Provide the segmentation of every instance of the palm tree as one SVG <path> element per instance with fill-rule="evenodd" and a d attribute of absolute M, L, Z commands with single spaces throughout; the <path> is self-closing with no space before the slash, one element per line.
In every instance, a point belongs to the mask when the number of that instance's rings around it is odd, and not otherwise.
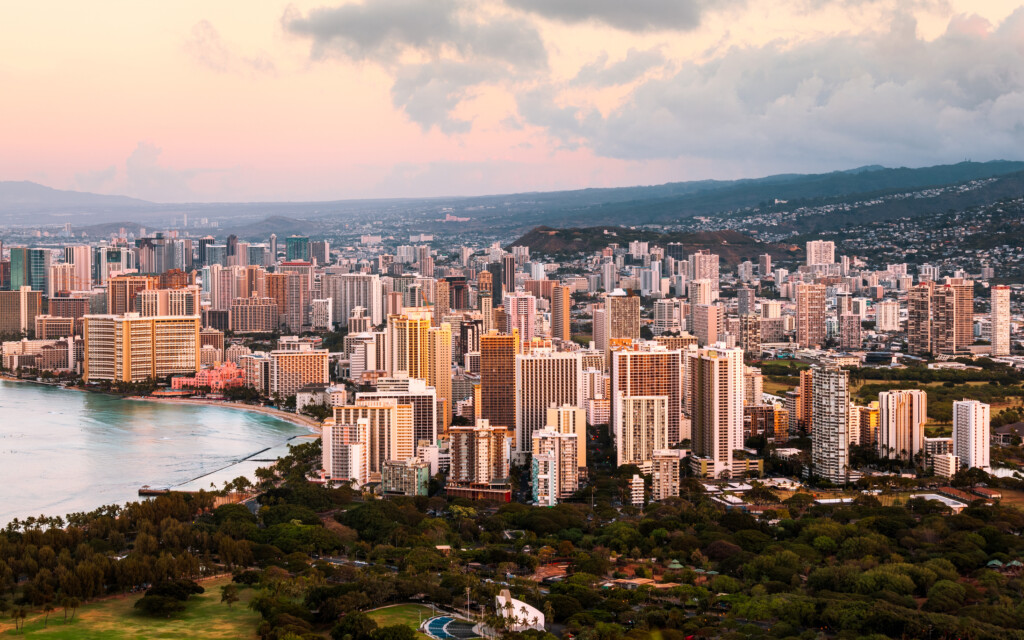
<path fill-rule="evenodd" d="M 505 614 L 504 619 L 506 628 L 511 628 L 509 627 L 514 626 L 515 618 L 514 616 L 515 608 L 510 599 L 507 599 L 503 605 L 503 607 L 505 610 Z"/>

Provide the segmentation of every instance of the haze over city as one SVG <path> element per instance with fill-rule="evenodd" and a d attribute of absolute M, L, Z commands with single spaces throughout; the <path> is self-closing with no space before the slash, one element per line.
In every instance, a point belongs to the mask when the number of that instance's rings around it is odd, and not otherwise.
<path fill-rule="evenodd" d="M 159 202 L 297 200 L 485 194 L 753 177 L 790 172 L 817 173 L 872 165 L 921 167 L 965 160 L 1018 159 L 1024 139 L 1024 14 L 1017 2 L 801 0 L 797 2 L 647 0 L 625 3 L 603 0 L 536 1 L 382 0 L 371 2 L 231 2 L 12 3 L 0 23 L 0 80 L 7 88 L 0 120 L 0 180 L 32 180 L 55 188 L 127 195 Z"/>

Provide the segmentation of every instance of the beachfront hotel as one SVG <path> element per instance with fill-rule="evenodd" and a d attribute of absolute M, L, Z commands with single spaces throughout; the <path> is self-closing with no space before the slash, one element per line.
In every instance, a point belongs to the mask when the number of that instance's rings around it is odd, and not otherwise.
<path fill-rule="evenodd" d="M 105 380 L 119 382 L 136 382 L 173 375 L 194 374 L 200 369 L 200 316 L 165 316 L 143 317 L 136 313 L 127 313 L 123 315 L 85 315 L 85 351 L 83 378 L 86 382 Z"/>

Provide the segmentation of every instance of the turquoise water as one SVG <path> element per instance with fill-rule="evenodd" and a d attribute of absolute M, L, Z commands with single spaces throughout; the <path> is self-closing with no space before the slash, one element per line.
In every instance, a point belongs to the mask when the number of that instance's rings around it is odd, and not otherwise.
<path fill-rule="evenodd" d="M 103 505 L 135 500 L 140 486 L 200 488 L 251 473 L 257 465 L 242 460 L 271 447 L 272 451 L 254 456 L 262 460 L 284 452 L 282 446 L 293 437 L 310 434 L 308 429 L 263 414 L 224 408 L 126 400 L 103 395 L 28 383 L 0 381 L 0 527 L 14 518 L 88 511 Z"/>

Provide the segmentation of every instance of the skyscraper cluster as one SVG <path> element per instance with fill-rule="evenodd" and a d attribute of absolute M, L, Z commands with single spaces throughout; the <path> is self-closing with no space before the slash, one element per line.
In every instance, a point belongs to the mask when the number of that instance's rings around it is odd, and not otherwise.
<path fill-rule="evenodd" d="M 600 459 L 650 477 L 657 498 L 678 495 L 681 477 L 736 478 L 764 471 L 756 444 L 809 435 L 811 473 L 837 484 L 855 479 L 849 448 L 870 446 L 878 456 L 910 467 L 929 458 L 927 391 L 923 389 L 886 389 L 875 402 L 856 405 L 849 369 L 903 358 L 1014 357 L 1013 288 L 990 280 L 921 266 L 916 282 L 904 263 L 873 270 L 829 240 L 807 241 L 803 258 L 762 254 L 726 261 L 713 250 L 635 240 L 621 247 L 612 241 L 591 255 L 554 264 L 521 245 L 460 246 L 453 252 L 426 233 L 398 238 L 376 233 L 343 240 L 294 234 L 277 239 L 193 237 L 175 231 L 135 236 L 122 231 L 94 244 L 10 248 L 0 262 L 0 332 L 23 340 L 5 342 L 4 361 L 21 368 L 55 365 L 79 373 L 87 384 L 162 382 L 178 376 L 192 380 L 238 379 L 273 403 L 325 403 L 323 478 L 329 482 L 379 483 L 391 494 L 425 491 L 424 478 L 443 474 L 449 496 L 512 500 L 511 468 L 522 466 L 534 503 L 549 505 L 574 498 L 587 478 L 598 426 L 607 425 L 611 447 Z M 951 454 L 962 467 L 988 467 L 988 406 L 966 399 L 954 405 Z M 793 362 L 789 392 L 765 393 L 773 378 L 757 363 L 772 356 Z"/>

